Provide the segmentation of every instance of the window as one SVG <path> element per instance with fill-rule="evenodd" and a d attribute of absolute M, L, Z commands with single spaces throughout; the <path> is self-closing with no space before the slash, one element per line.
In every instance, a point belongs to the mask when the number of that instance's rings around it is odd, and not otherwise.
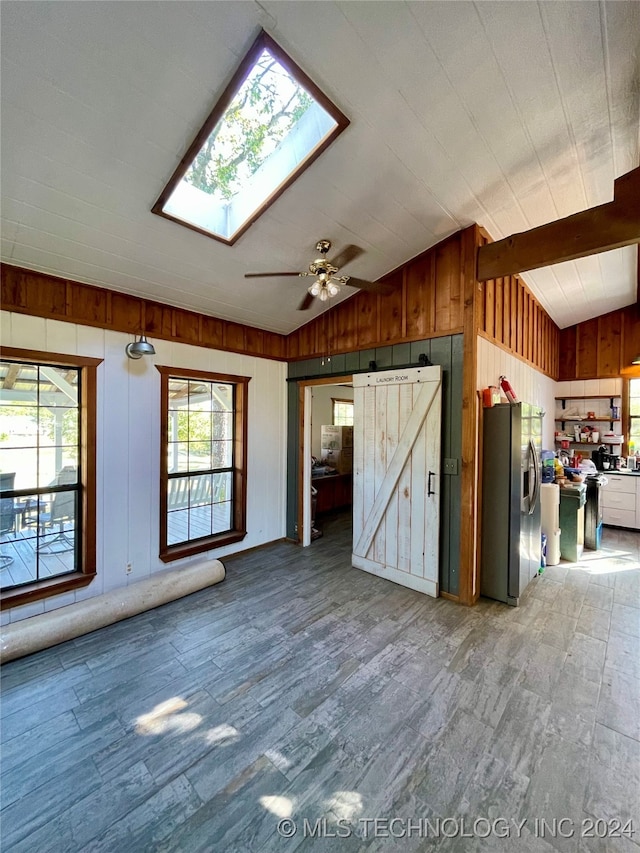
<path fill-rule="evenodd" d="M 89 584 L 96 572 L 95 539 L 96 515 L 95 500 L 96 374 L 100 360 L 4 348 L 0 354 L 0 581 L 3 609 Z"/>
<path fill-rule="evenodd" d="M 263 31 L 256 40 L 153 208 L 153 212 L 231 245 L 249 226 L 349 124 L 346 118 L 272 39 Z"/>
<path fill-rule="evenodd" d="M 161 405 L 161 443 L 160 558 L 167 562 L 241 540 L 246 536 L 246 458 L 248 378 L 158 367 L 162 378 Z"/>
<path fill-rule="evenodd" d="M 353 426 L 353 401 L 351 400 L 336 399 L 332 398 L 333 408 L 333 424 L 336 425 Z"/>
<path fill-rule="evenodd" d="M 629 380 L 629 451 L 635 453 L 640 450 L 640 378 Z"/>

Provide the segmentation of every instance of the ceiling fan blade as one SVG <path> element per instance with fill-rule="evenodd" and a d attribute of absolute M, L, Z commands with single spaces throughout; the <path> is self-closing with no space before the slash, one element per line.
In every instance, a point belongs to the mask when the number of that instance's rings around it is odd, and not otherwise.
<path fill-rule="evenodd" d="M 306 310 L 310 307 L 313 302 L 314 298 L 308 291 L 298 306 L 298 310 Z"/>
<path fill-rule="evenodd" d="M 364 250 L 357 246 L 353 245 L 348 245 L 330 262 L 339 270 L 359 256 L 364 253 Z"/>
<path fill-rule="evenodd" d="M 300 276 L 300 272 L 294 272 L 288 271 L 286 272 L 282 271 L 280 272 L 272 272 L 250 273 L 245 273 L 244 276 L 245 278 L 266 277 L 271 277 Z"/>
<path fill-rule="evenodd" d="M 381 282 L 372 282 L 353 277 L 349 277 L 346 283 L 349 286 L 375 293 L 379 293 L 383 295 L 389 295 L 394 292 L 395 289 L 392 285 Z"/>

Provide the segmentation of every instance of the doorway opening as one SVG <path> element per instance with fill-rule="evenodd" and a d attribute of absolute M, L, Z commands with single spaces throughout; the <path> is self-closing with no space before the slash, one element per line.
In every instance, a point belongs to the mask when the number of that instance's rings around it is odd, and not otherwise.
<path fill-rule="evenodd" d="M 349 418 L 349 403 L 353 403 L 352 375 L 300 381 L 299 386 L 300 405 L 299 438 L 303 463 L 300 467 L 298 490 L 298 541 L 305 547 L 323 535 L 325 529 L 331 530 L 331 524 L 325 526 L 324 522 L 338 515 L 351 515 L 352 499 L 352 425 L 347 422 Z"/>

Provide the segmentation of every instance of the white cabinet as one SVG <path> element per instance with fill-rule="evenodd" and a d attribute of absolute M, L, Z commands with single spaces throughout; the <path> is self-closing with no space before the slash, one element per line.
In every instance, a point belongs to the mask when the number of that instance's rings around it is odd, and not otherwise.
<path fill-rule="evenodd" d="M 603 523 L 610 525 L 640 529 L 640 474 L 621 474 L 604 472 L 609 482 L 602 490 Z"/>

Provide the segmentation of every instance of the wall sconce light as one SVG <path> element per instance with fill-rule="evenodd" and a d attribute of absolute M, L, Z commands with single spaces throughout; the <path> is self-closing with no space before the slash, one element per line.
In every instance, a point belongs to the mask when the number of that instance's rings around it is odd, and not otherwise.
<path fill-rule="evenodd" d="M 152 344 L 148 342 L 145 335 L 140 335 L 139 340 L 127 344 L 125 348 L 126 355 L 131 359 L 135 359 L 136 360 L 141 358 L 145 355 L 155 355 L 155 350 Z"/>

